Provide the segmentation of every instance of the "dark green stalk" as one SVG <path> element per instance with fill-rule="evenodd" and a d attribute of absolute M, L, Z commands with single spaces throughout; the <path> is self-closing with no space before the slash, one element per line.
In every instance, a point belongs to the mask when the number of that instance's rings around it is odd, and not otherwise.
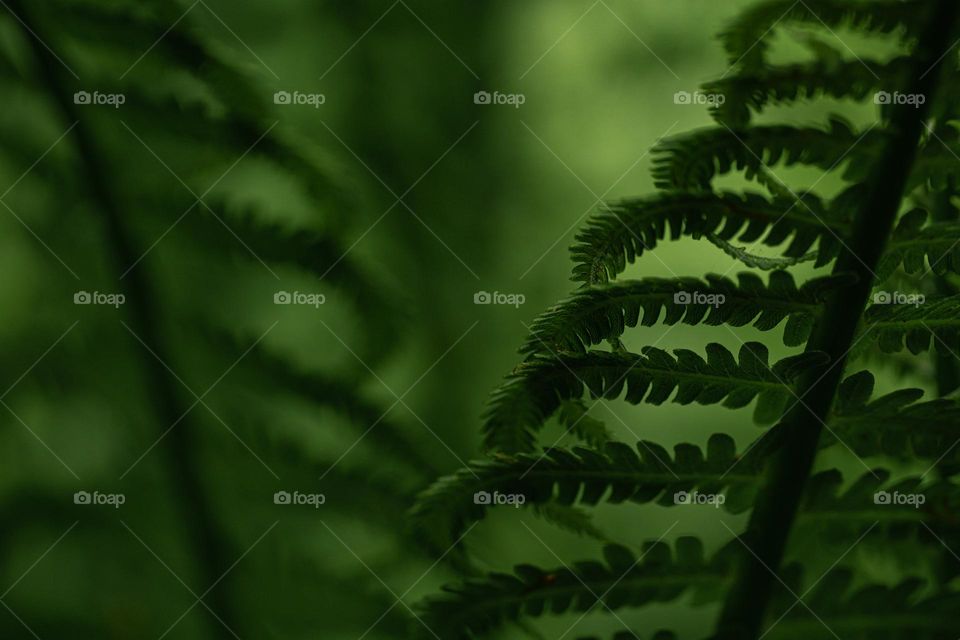
<path fill-rule="evenodd" d="M 831 362 L 800 380 L 797 390 L 802 402 L 795 404 L 784 419 L 783 442 L 770 467 L 769 475 L 759 495 L 742 542 L 746 545 L 737 577 L 721 611 L 716 638 L 724 640 L 755 640 L 759 637 L 767 608 L 773 593 L 781 588 L 777 574 L 806 482 L 810 476 L 823 424 L 827 417 L 843 374 L 845 361 L 870 294 L 876 267 L 890 235 L 903 198 L 907 179 L 915 159 L 925 117 L 933 100 L 940 73 L 934 66 L 953 58 L 946 52 L 951 45 L 960 4 L 955 0 L 939 0 L 931 6 L 930 21 L 919 44 L 908 92 L 926 96 L 926 102 L 919 108 L 901 104 L 891 118 L 890 139 L 867 183 L 870 188 L 855 218 L 850 243 L 837 260 L 834 273 L 852 272 L 857 275 L 857 283 L 828 299 L 824 314 L 815 328 L 807 349 L 827 352 Z"/>
<path fill-rule="evenodd" d="M 148 396 L 158 419 L 158 435 L 175 425 L 161 440 L 159 447 L 164 457 L 164 467 L 180 508 L 179 519 L 184 528 L 190 552 L 200 567 L 200 576 L 204 583 L 198 593 L 217 583 L 230 565 L 225 553 L 229 548 L 226 538 L 219 530 L 200 475 L 200 458 L 189 419 L 180 419 L 188 410 L 186 404 L 180 401 L 167 372 L 153 356 L 146 354 L 141 360 Z M 99 206 L 108 245 L 113 254 L 117 274 L 136 262 L 140 254 L 123 218 L 123 207 L 108 178 L 109 170 L 90 130 L 79 116 L 63 76 L 63 68 L 45 47 L 52 41 L 24 10 L 19 0 L 7 0 L 12 12 L 20 18 L 43 80 L 65 121 L 78 123 L 72 132 L 93 197 Z M 124 305 L 132 330 L 166 362 L 170 362 L 156 320 L 160 316 L 152 301 L 156 299 L 151 283 L 139 267 L 131 270 L 119 283 L 128 303 Z M 227 640 L 234 637 L 225 627 L 236 629 L 236 614 L 221 589 L 213 589 L 205 598 L 222 623 L 211 613 L 209 635 Z"/>
<path fill-rule="evenodd" d="M 960 364 L 956 355 L 946 348 L 935 338 L 933 353 L 935 376 L 938 397 L 943 397 L 960 387 Z M 934 222 L 948 222 L 957 220 L 957 212 L 950 200 L 957 192 L 951 179 L 947 187 L 931 195 L 933 200 L 931 217 Z M 946 296 L 956 295 L 958 291 L 945 276 L 934 275 L 934 284 L 939 295 Z"/>

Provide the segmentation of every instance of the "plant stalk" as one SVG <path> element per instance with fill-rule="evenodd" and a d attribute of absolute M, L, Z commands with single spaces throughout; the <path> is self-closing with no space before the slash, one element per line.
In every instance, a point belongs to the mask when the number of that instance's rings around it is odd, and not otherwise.
<path fill-rule="evenodd" d="M 930 5 L 930 20 L 918 45 L 916 63 L 906 92 L 927 97 L 919 108 L 906 104 L 895 106 L 891 119 L 890 140 L 867 181 L 868 191 L 853 223 L 852 236 L 836 262 L 834 273 L 856 273 L 858 282 L 827 299 L 825 313 L 817 324 L 806 349 L 825 352 L 830 358 L 829 364 L 815 369 L 799 381 L 796 391 L 801 402 L 794 404 L 782 421 L 783 441 L 770 464 L 768 475 L 741 541 L 745 546 L 738 574 L 722 608 L 715 640 L 755 640 L 759 637 L 772 594 L 782 588 L 777 573 L 817 450 L 820 435 L 843 375 L 845 362 L 873 286 L 874 272 L 894 226 L 922 134 L 923 126 L 940 78 L 939 65 L 952 58 L 947 50 L 951 46 L 960 4 L 955 0 L 938 0 Z"/>

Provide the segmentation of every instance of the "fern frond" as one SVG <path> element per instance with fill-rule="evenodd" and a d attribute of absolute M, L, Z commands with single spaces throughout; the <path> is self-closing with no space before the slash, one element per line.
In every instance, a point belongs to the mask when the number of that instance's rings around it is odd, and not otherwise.
<path fill-rule="evenodd" d="M 956 352 L 960 349 L 960 296 L 950 296 L 927 299 L 897 292 L 881 292 L 874 295 L 875 303 L 866 309 L 864 316 L 864 340 L 875 340 L 884 353 L 894 353 L 903 350 L 904 345 L 914 355 L 928 350 L 932 347 L 938 351 L 947 353 Z M 904 296 L 904 302 L 899 302 L 890 296 Z M 906 303 L 912 300 L 915 304 Z M 889 302 L 878 303 L 885 300 Z"/>
<path fill-rule="evenodd" d="M 796 597 L 781 591 L 772 603 L 770 614 L 771 627 L 765 637 L 774 640 L 797 640 L 834 634 L 842 638 L 866 638 L 887 640 L 952 639 L 960 633 L 960 620 L 955 613 L 960 607 L 960 594 L 954 592 L 931 595 L 924 593 L 922 581 L 911 579 L 893 586 L 869 585 L 853 589 L 854 577 L 850 570 L 836 569 L 825 576 L 804 600 L 808 606 L 796 606 Z"/>
<path fill-rule="evenodd" d="M 571 450 L 551 448 L 540 454 L 524 453 L 473 462 L 470 467 L 440 479 L 420 494 L 410 515 L 418 538 L 427 539 L 432 549 L 442 552 L 473 522 L 482 519 L 493 505 L 473 499 L 478 494 L 515 494 L 524 496 L 524 507 L 552 503 L 595 505 L 602 501 L 617 504 L 627 501 L 644 504 L 654 501 L 662 505 L 673 505 L 675 492 L 695 490 L 711 494 L 726 493 L 725 509 L 736 514 L 751 507 L 754 485 L 762 463 L 761 454 L 751 449 L 748 455 L 737 454 L 734 440 L 723 433 L 710 436 L 705 452 L 693 444 L 676 444 L 673 455 L 656 443 L 642 440 L 634 448 L 619 442 L 610 442 L 600 451 L 578 447 Z"/>
<path fill-rule="evenodd" d="M 860 59 L 847 61 L 819 60 L 809 63 L 751 69 L 703 84 L 703 90 L 714 95 L 721 95 L 725 98 L 711 108 L 711 115 L 719 122 L 733 128 L 743 127 L 749 122 L 751 111 L 759 113 L 767 106 L 825 97 L 863 101 L 885 86 L 899 86 L 910 69 L 911 61 L 909 57 L 898 57 L 883 63 Z"/>
<path fill-rule="evenodd" d="M 952 124 L 954 117 L 951 108 L 960 98 L 960 90 L 955 79 L 954 94 L 942 98 L 950 107 L 944 106 L 946 113 L 942 114 L 943 119 L 951 123 L 938 129 L 930 129 L 928 138 L 918 157 L 910 174 L 907 189 L 911 191 L 922 187 L 930 191 L 951 191 L 960 177 L 960 170 L 957 159 L 960 155 L 960 139 Z"/>
<path fill-rule="evenodd" d="M 548 522 L 560 529 L 606 543 L 611 543 L 611 537 L 598 528 L 593 522 L 592 514 L 583 509 L 550 501 L 543 504 L 534 506 L 534 513 Z"/>
<path fill-rule="evenodd" d="M 798 257 L 771 257 L 761 256 L 751 253 L 746 247 L 739 247 L 713 234 L 707 234 L 706 238 L 725 253 L 749 267 L 768 271 L 785 269 L 802 263 L 816 260 L 818 255 L 815 250 Z"/>
<path fill-rule="evenodd" d="M 519 351 L 524 354 L 572 352 L 583 353 L 587 348 L 623 334 L 627 327 L 652 326 L 662 319 L 663 324 L 672 325 L 676 323 L 741 326 L 751 324 L 762 331 L 773 330 L 786 318 L 785 343 L 793 347 L 805 341 L 826 295 L 844 285 L 844 280 L 835 276 L 811 279 L 798 288 L 792 276 L 784 271 L 771 272 L 768 285 L 756 274 L 749 272 L 738 273 L 738 283 L 724 277 L 708 274 L 704 280 L 693 278 L 652 278 L 614 283 L 579 290 L 571 297 L 548 310 L 533 322 L 530 335 Z"/>
<path fill-rule="evenodd" d="M 877 268 L 878 281 L 887 280 L 899 266 L 908 274 L 921 273 L 928 269 L 940 276 L 950 272 L 960 274 L 960 224 L 951 222 L 926 224 L 926 213 L 922 210 L 916 209 L 905 214 L 898 223 L 895 231 Z"/>
<path fill-rule="evenodd" d="M 921 0 L 806 0 L 800 3 L 789 0 L 770 0 L 754 6 L 741 14 L 720 36 L 731 63 L 752 69 L 764 66 L 770 39 L 775 32 L 775 28 L 787 26 L 793 23 L 807 24 L 818 28 L 824 25 L 830 30 L 845 27 L 876 35 L 884 35 L 900 30 L 905 38 L 914 36 L 929 7 Z"/>
<path fill-rule="evenodd" d="M 678 193 L 670 192 L 646 198 L 622 201 L 591 217 L 583 230 L 578 233 L 571 252 L 574 263 L 573 280 L 591 284 L 600 284 L 614 278 L 646 251 L 655 249 L 658 241 L 667 237 L 668 227 L 672 241 L 684 236 L 699 237 L 711 233 L 722 239 L 749 242 L 761 241 L 765 246 L 778 247 L 793 236 L 783 253 L 790 257 L 803 257 L 814 244 L 818 243 L 817 267 L 826 264 L 838 254 L 841 246 L 837 238 L 844 237 L 849 233 L 849 218 L 840 209 L 828 208 L 813 194 L 801 195 L 802 201 L 779 199 L 770 200 L 757 193 Z"/>
<path fill-rule="evenodd" d="M 589 409 L 582 399 L 569 399 L 562 402 L 557 415 L 560 425 L 568 430 L 581 440 L 595 448 L 601 448 L 613 438 L 604 422 L 589 415 Z"/>
<path fill-rule="evenodd" d="M 927 482 L 921 477 L 908 477 L 889 484 L 890 473 L 881 468 L 865 473 L 845 490 L 841 473 L 836 470 L 821 472 L 811 477 L 798 513 L 798 527 L 807 527 L 804 534 L 823 540 L 827 544 L 846 547 L 859 538 L 869 529 L 872 534 L 887 541 L 903 539 L 908 536 L 926 538 L 931 530 L 936 530 L 939 536 L 952 540 L 960 536 L 960 521 L 955 514 L 960 502 L 955 486 L 948 481 Z M 885 502 L 884 494 L 924 495 L 924 503 L 920 505 L 892 501 Z"/>
<path fill-rule="evenodd" d="M 688 593 L 693 593 L 698 602 L 712 600 L 728 579 L 730 570 L 727 555 L 722 552 L 707 562 L 701 543 L 696 538 L 682 537 L 677 540 L 673 551 L 663 542 L 648 544 L 639 560 L 628 548 L 611 544 L 604 548 L 605 564 L 596 561 L 578 562 L 572 566 L 545 570 L 529 565 L 516 565 L 514 574 L 494 573 L 481 580 L 474 580 L 445 588 L 446 594 L 425 600 L 418 608 L 425 625 L 441 640 L 468 639 L 490 632 L 508 622 L 524 617 L 541 617 L 548 612 L 555 615 L 570 611 L 585 612 L 595 607 L 599 611 L 673 601 Z"/>
<path fill-rule="evenodd" d="M 952 467 L 960 457 L 960 452 L 953 446 L 960 438 L 960 402 L 952 399 L 940 399 L 919 403 L 923 393 L 920 389 L 901 389 L 868 402 L 874 387 L 874 378 L 868 371 L 862 371 L 847 378 L 840 387 L 838 403 L 829 422 L 836 436 L 825 434 L 824 445 L 832 444 L 838 438 L 860 456 L 886 455 L 895 459 L 934 460 L 941 467 Z"/>
<path fill-rule="evenodd" d="M 626 388 L 625 400 L 632 404 L 662 404 L 677 390 L 674 403 L 722 404 L 730 408 L 740 408 L 758 398 L 753 418 L 760 424 L 772 423 L 782 415 L 792 396 L 788 384 L 801 373 L 824 362 L 821 354 L 806 353 L 786 358 L 773 365 L 768 364 L 768 348 L 760 343 L 751 342 L 743 345 L 739 352 L 739 363 L 723 345 L 712 343 L 706 347 L 707 360 L 689 350 L 679 349 L 672 355 L 654 347 L 645 347 L 641 353 L 591 351 L 580 354 L 562 354 L 550 357 L 536 356 L 522 363 L 492 395 L 484 426 L 485 445 L 488 449 L 512 452 L 533 450 L 536 432 L 557 409 L 564 399 L 581 397 L 586 389 L 596 398 L 617 399 Z"/>
<path fill-rule="evenodd" d="M 850 181 L 862 178 L 863 164 L 851 161 L 858 156 L 867 157 L 877 149 L 883 134 L 875 129 L 858 135 L 849 123 L 837 117 L 831 117 L 826 128 L 775 125 L 755 126 L 735 131 L 725 127 L 700 129 L 666 139 L 652 150 L 654 182 L 658 189 L 689 191 L 710 190 L 714 177 L 734 171 L 745 171 L 745 178 L 752 179 L 763 169 L 781 162 L 788 167 L 796 164 L 809 165 L 825 170 L 832 169 L 842 161 L 851 160 L 841 177 Z"/>

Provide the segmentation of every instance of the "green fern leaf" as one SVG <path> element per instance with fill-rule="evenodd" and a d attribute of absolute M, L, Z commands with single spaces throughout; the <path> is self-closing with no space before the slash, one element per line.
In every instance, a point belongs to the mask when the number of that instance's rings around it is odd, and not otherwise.
<path fill-rule="evenodd" d="M 848 217 L 838 209 L 827 209 L 816 196 L 809 194 L 802 196 L 802 203 L 780 199 L 770 200 L 756 193 L 739 194 L 724 192 L 718 194 L 706 193 L 663 193 L 653 197 L 623 201 L 592 217 L 576 237 L 576 243 L 571 250 L 574 263 L 573 280 L 592 284 L 600 284 L 614 278 L 646 251 L 654 249 L 658 241 L 667 237 L 669 226 L 672 241 L 684 236 L 700 237 L 712 233 L 724 240 L 736 239 L 742 242 L 762 241 L 765 246 L 778 247 L 793 236 L 783 253 L 790 257 L 803 257 L 814 244 L 818 243 L 817 267 L 826 264 L 836 256 L 842 246 L 838 239 L 849 234 Z"/>
<path fill-rule="evenodd" d="M 491 501 L 474 497 L 497 494 L 523 495 L 525 507 L 555 503 L 562 505 L 634 502 L 640 504 L 655 502 L 664 506 L 676 504 L 675 493 L 695 491 L 713 495 L 725 492 L 724 507 L 734 514 L 751 507 L 755 482 L 763 460 L 759 446 L 752 448 L 747 455 L 737 454 L 734 442 L 728 435 L 716 434 L 710 438 L 705 452 L 693 444 L 678 444 L 672 455 L 657 443 L 643 441 L 634 448 L 618 442 L 610 442 L 600 451 L 579 447 L 571 450 L 552 448 L 540 454 L 519 454 L 474 462 L 467 468 L 438 480 L 419 495 L 410 515 L 418 538 L 426 540 L 434 551 L 442 552 L 458 539 L 469 524 L 483 518 L 489 508 L 495 508 Z"/>
<path fill-rule="evenodd" d="M 824 97 L 862 101 L 887 86 L 900 86 L 911 65 L 910 57 L 898 57 L 884 63 L 860 59 L 847 61 L 821 60 L 809 63 L 751 69 L 703 84 L 703 90 L 714 95 L 722 95 L 724 99 L 711 108 L 711 114 L 718 121 L 732 128 L 744 127 L 749 121 L 751 111 L 758 113 L 771 104 L 776 105 Z"/>
<path fill-rule="evenodd" d="M 745 171 L 745 177 L 752 179 L 763 169 L 781 162 L 788 167 L 796 164 L 809 165 L 825 170 L 831 170 L 842 161 L 847 159 L 847 169 L 842 175 L 847 181 L 857 181 L 863 177 L 864 164 L 853 160 L 858 157 L 868 157 L 877 150 L 884 134 L 875 130 L 857 134 L 849 123 L 837 117 L 829 119 L 827 128 L 803 128 L 781 125 L 756 126 L 735 131 L 725 127 L 700 129 L 664 140 L 653 149 L 653 176 L 658 189 L 687 191 L 710 190 L 714 177 L 735 171 Z"/>
<path fill-rule="evenodd" d="M 960 350 L 960 296 L 949 296 L 927 300 L 921 295 L 892 292 L 874 293 L 874 304 L 867 308 L 864 315 L 864 340 L 875 340 L 884 353 L 901 352 L 905 346 L 913 355 L 929 350 L 932 346 L 938 351 L 950 354 Z M 902 296 L 902 303 L 893 296 Z"/>
<path fill-rule="evenodd" d="M 672 325 L 676 323 L 741 326 L 750 324 L 763 331 L 771 330 L 787 319 L 786 341 L 789 346 L 800 345 L 805 341 L 826 295 L 844 284 L 846 280 L 836 277 L 815 278 L 797 288 L 791 275 L 783 271 L 770 273 L 768 286 L 753 272 L 738 273 L 738 284 L 723 276 L 707 275 L 705 280 L 690 278 L 665 279 L 659 278 L 620 282 L 582 289 L 550 309 L 533 322 L 530 335 L 519 351 L 524 354 L 576 352 L 582 353 L 592 346 L 622 335 L 627 327 L 652 326 L 662 319 L 663 324 Z"/>
<path fill-rule="evenodd" d="M 569 399 L 562 402 L 557 415 L 560 424 L 580 439 L 595 448 L 601 448 L 612 439 L 612 436 L 604 423 L 590 416 L 589 409 L 581 399 Z"/>
<path fill-rule="evenodd" d="M 902 389 L 868 402 L 873 390 L 874 380 L 870 372 L 862 371 L 847 378 L 841 386 L 838 403 L 829 422 L 835 433 L 825 436 L 824 445 L 832 444 L 838 439 L 860 456 L 886 455 L 899 460 L 935 460 L 940 468 L 953 469 L 960 458 L 960 452 L 953 446 L 960 438 L 960 402 L 952 399 L 940 399 L 918 403 L 924 392 L 918 389 Z"/>
<path fill-rule="evenodd" d="M 872 535 L 886 542 L 903 539 L 909 535 L 917 539 L 926 539 L 931 531 L 949 541 L 960 539 L 960 524 L 955 515 L 960 499 L 953 484 L 947 481 L 927 482 L 921 477 L 911 477 L 889 484 L 890 473 L 883 470 L 875 470 L 864 473 L 844 490 L 842 475 L 836 469 L 812 475 L 798 513 L 799 536 L 818 540 L 817 544 L 839 547 L 842 551 L 869 530 Z M 907 496 L 922 496 L 922 505 L 915 500 L 909 502 L 889 499 L 896 494 Z"/>
<path fill-rule="evenodd" d="M 815 251 L 809 252 L 801 256 L 793 258 L 789 257 L 770 257 L 760 256 L 749 252 L 747 248 L 736 246 L 712 233 L 705 236 L 708 240 L 727 254 L 747 266 L 767 271 L 785 269 L 806 262 L 816 260 L 819 254 Z"/>
<path fill-rule="evenodd" d="M 928 5 L 921 0 L 806 0 L 802 3 L 789 0 L 770 0 L 754 6 L 742 13 L 720 36 L 728 55 L 730 63 L 753 69 L 764 66 L 770 39 L 775 32 L 775 27 L 784 27 L 794 23 L 805 24 L 819 28 L 824 25 L 829 29 L 845 27 L 881 36 L 901 29 L 903 38 L 914 35 L 923 21 Z"/>
<path fill-rule="evenodd" d="M 642 354 L 592 351 L 585 353 L 531 358 L 520 365 L 492 395 L 484 426 L 485 442 L 488 449 L 508 452 L 529 451 L 534 447 L 535 433 L 558 408 L 563 399 L 580 398 L 587 387 L 594 398 L 617 399 L 626 388 L 625 400 L 633 404 L 645 403 L 662 404 L 677 390 L 674 403 L 722 404 L 730 408 L 740 408 L 759 398 L 753 416 L 758 423 L 765 424 L 775 422 L 787 407 L 792 396 L 788 384 L 804 371 L 823 363 L 822 354 L 808 353 L 786 358 L 773 365 L 768 365 L 768 348 L 760 343 L 751 342 L 743 345 L 739 353 L 739 363 L 725 347 L 714 343 L 707 345 L 707 360 L 688 350 L 676 350 L 673 356 L 658 348 L 644 347 Z"/>
<path fill-rule="evenodd" d="M 936 223 L 925 225 L 926 213 L 918 208 L 905 214 L 900 220 L 895 231 L 877 268 L 878 281 L 882 282 L 891 276 L 897 267 L 902 267 L 905 272 L 910 274 L 921 273 L 928 269 L 939 275 L 944 275 L 949 272 L 960 273 L 960 227 L 958 223 Z"/>
<path fill-rule="evenodd" d="M 611 538 L 593 523 L 592 514 L 579 508 L 554 502 L 548 502 L 541 505 L 534 505 L 534 513 L 546 521 L 563 530 L 606 543 L 611 543 Z"/>
<path fill-rule="evenodd" d="M 729 554 L 719 553 L 710 561 L 705 560 L 701 543 L 695 538 L 684 537 L 677 540 L 674 552 L 663 542 L 648 544 L 639 560 L 628 548 L 610 544 L 604 548 L 605 564 L 594 561 L 576 563 L 572 566 L 546 570 L 529 565 L 516 565 L 514 574 L 494 573 L 481 580 L 474 580 L 445 588 L 446 595 L 429 598 L 420 605 L 418 613 L 437 639 L 447 640 L 476 638 L 520 617 L 541 617 L 548 612 L 555 615 L 569 611 L 612 610 L 673 601 L 689 593 L 699 602 L 712 600 L 730 577 Z"/>
<path fill-rule="evenodd" d="M 955 592 L 932 595 L 923 594 L 921 581 L 912 579 L 893 586 L 870 585 L 853 589 L 854 579 L 852 573 L 844 569 L 835 569 L 824 577 L 804 600 L 807 606 L 796 606 L 796 597 L 779 590 L 771 606 L 769 632 L 764 636 L 773 640 L 797 640 L 818 637 L 865 638 L 885 640 L 908 640 L 927 639 L 950 640 L 960 635 L 960 619 L 955 614 L 960 608 L 960 595 Z"/>

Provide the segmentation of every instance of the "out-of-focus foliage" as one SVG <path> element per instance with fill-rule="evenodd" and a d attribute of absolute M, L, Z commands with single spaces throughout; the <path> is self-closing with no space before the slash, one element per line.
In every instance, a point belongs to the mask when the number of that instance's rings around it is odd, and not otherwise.
<path fill-rule="evenodd" d="M 2 549 L 0 553 L 0 636 L 7 638 L 396 638 L 487 629 L 492 637 L 623 636 L 702 637 L 710 627 L 735 546 L 717 518 L 739 532 L 767 450 L 745 408 L 714 412 L 715 390 L 686 375 L 708 366 L 734 367 L 743 343 L 765 343 L 764 359 L 746 355 L 762 389 L 727 389 L 739 406 L 753 393 L 781 402 L 784 370 L 758 366 L 790 358 L 821 314 L 823 297 L 845 281 L 818 270 L 835 257 L 861 197 L 840 178 L 859 178 L 882 147 L 869 97 L 909 73 L 918 3 L 892 3 L 884 20 L 868 20 L 865 3 L 654 2 L 643 0 L 432 2 L 421 0 L 345 2 L 188 0 L 7 2 L 0 9 L 0 250 L 4 386 L 0 390 Z M 915 590 L 909 576 L 945 586 L 955 575 L 930 530 L 957 549 L 952 453 L 936 460 L 953 439 L 955 402 L 895 388 L 936 385 L 955 345 L 952 278 L 958 252 L 951 210 L 937 198 L 956 177 L 956 137 L 944 126 L 927 144 L 911 178 L 918 213 L 903 216 L 879 270 L 891 290 L 924 292 L 927 305 L 870 307 L 858 349 L 874 377 L 852 376 L 850 398 L 829 424 L 873 472 L 828 437 L 801 514 L 790 560 L 803 560 L 809 585 L 838 558 L 862 580 L 902 586 L 893 595 L 858 584 L 836 601 L 890 609 L 912 593 L 911 609 L 940 624 L 940 597 Z M 519 381 L 555 357 L 588 359 L 606 341 L 614 364 L 634 358 L 673 373 L 652 382 L 656 403 L 613 403 L 623 390 L 602 372 L 590 380 L 609 399 L 595 404 L 556 367 L 568 397 L 519 398 L 526 409 L 555 414 L 546 424 L 510 423 L 511 443 L 555 445 L 550 454 L 500 453 L 470 464 L 483 444 L 482 398 L 524 343 Z M 676 102 L 703 80 L 730 99 L 714 108 Z M 878 509 L 871 497 L 878 491 L 923 492 L 929 502 Z M 793 638 L 813 631 L 798 604 L 770 634 Z M 678 304 L 679 285 L 727 297 L 729 306 Z M 424 615 L 414 603 L 465 576 L 481 582 L 458 587 Z M 725 504 L 678 510 L 672 502 L 698 493 L 723 493 Z M 568 294 L 567 246 L 573 244 L 577 290 L 541 317 L 536 312 Z M 729 136 L 749 121 L 760 162 Z M 637 559 L 637 568 L 589 615 L 580 615 Z M 680 565 L 700 586 L 665 584 L 661 576 Z M 524 506 L 482 503 L 497 491 L 524 494 Z M 776 176 L 793 173 L 805 188 L 785 189 Z M 934 285 L 918 277 L 928 265 L 943 277 Z M 849 544 L 875 521 L 877 525 L 848 555 Z M 676 382 L 687 405 L 667 403 Z M 577 577 L 593 581 L 595 596 L 584 595 Z M 835 33 L 802 10 L 811 5 Z M 655 183 L 670 190 L 640 198 Z M 842 608 L 821 611 L 834 624 Z M 777 616 L 793 603 L 774 601 Z"/>

